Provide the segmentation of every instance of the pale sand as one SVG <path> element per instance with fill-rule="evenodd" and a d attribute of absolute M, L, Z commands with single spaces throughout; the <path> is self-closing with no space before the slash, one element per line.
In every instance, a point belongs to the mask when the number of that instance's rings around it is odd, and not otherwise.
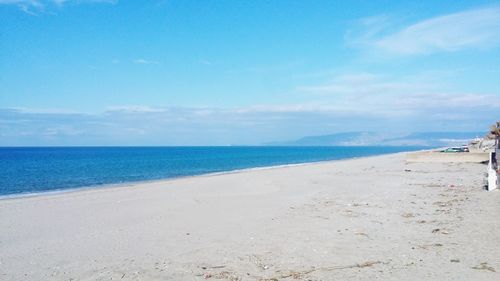
<path fill-rule="evenodd" d="M 27 198 L 0 200 L 0 280 L 241 280 L 390 280 L 500 280 L 500 192 L 487 192 L 482 189 L 485 165 L 469 163 L 406 163 L 404 154 L 384 156 L 236 173 L 139 184 L 129 187 L 99 189 Z"/>
<path fill-rule="evenodd" d="M 480 152 L 458 153 L 445 153 L 437 151 L 425 151 L 421 152 L 409 153 L 407 159 L 408 162 L 436 162 L 468 163 L 479 163 L 483 162 L 487 163 L 489 160 L 489 153 L 485 152 Z"/>

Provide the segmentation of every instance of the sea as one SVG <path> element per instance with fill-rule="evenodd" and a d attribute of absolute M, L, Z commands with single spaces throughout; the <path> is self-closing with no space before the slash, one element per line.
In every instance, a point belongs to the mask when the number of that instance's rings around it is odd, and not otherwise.
<path fill-rule="evenodd" d="M 316 147 L 224 146 L 222 147 L 6 147 L 0 148 L 0 196 L 5 197 L 30 195 L 48 192 L 57 192 L 81 188 L 96 188 L 108 185 L 167 179 L 256 168 L 353 158 L 424 149 L 423 147 L 404 146 L 400 147 L 366 147 L 358 146 L 352 147 L 340 146 Z"/>

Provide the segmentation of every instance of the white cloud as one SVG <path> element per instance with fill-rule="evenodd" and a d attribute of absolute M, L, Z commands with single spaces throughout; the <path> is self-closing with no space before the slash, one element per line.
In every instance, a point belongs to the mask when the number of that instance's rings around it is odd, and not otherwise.
<path fill-rule="evenodd" d="M 140 58 L 138 59 L 133 60 L 134 63 L 139 64 L 152 64 L 156 65 L 161 64 L 158 61 L 148 60 Z"/>
<path fill-rule="evenodd" d="M 107 112 L 118 112 L 139 113 L 145 113 L 160 112 L 164 112 L 168 109 L 163 108 L 146 106 L 136 105 L 127 105 L 125 106 L 113 106 L 107 107 Z"/>
<path fill-rule="evenodd" d="M 62 126 L 48 127 L 44 129 L 41 133 L 42 136 L 47 138 L 51 138 L 61 136 L 78 136 L 84 134 L 85 132 L 84 130 L 80 130 L 76 129 L 72 126 L 66 125 L 60 125 Z"/>
<path fill-rule="evenodd" d="M 9 109 L 28 114 L 86 114 L 79 111 L 63 109 L 55 108 L 34 108 L 18 107 L 14 107 Z"/>
<path fill-rule="evenodd" d="M 352 74 L 344 74 L 333 77 L 329 82 L 319 85 L 299 87 L 299 90 L 306 92 L 318 94 L 342 96 L 353 98 L 363 97 L 367 98 L 376 95 L 403 94 L 434 91 L 439 85 L 433 81 L 425 81 L 411 77 L 401 78 L 398 79 L 387 75 L 377 75 L 369 73 L 354 73 Z"/>
<path fill-rule="evenodd" d="M 35 4 L 39 2 L 36 0 L 0 0 L 0 4 L 17 4 L 24 3 L 29 4 L 33 3 Z"/>
<path fill-rule="evenodd" d="M 486 95 L 441 93 L 425 94 L 413 93 L 395 96 L 390 99 L 380 99 L 380 95 L 368 92 L 358 99 L 339 99 L 334 94 L 332 100 L 307 104 L 267 104 L 239 107 L 224 108 L 208 107 L 156 107 L 140 105 L 113 106 L 101 113 L 80 113 L 67 110 L 15 109 L 0 109 L 0 145 L 206 145 L 259 144 L 267 141 L 294 139 L 309 135 L 319 135 L 350 131 L 383 131 L 396 132 L 406 131 L 479 131 L 484 130 L 497 119 L 500 108 L 500 97 Z M 389 78 L 376 78 L 382 80 Z"/>
<path fill-rule="evenodd" d="M 308 92 L 330 94 L 355 94 L 353 95 L 370 94 L 396 90 L 400 91 L 406 88 L 413 88 L 417 85 L 408 85 L 407 83 L 391 80 L 387 80 L 380 76 L 367 73 L 355 74 L 341 75 L 336 77 L 329 83 L 321 85 L 304 87 L 300 88 L 302 90 Z"/>
<path fill-rule="evenodd" d="M 359 22 L 365 29 L 364 33 L 353 38 L 348 37 L 348 41 L 352 44 L 366 47 L 373 51 L 373 49 L 390 54 L 403 55 L 408 55 L 427 54 L 442 51 L 456 51 L 471 48 L 485 49 L 495 47 L 500 45 L 500 6 L 492 6 L 490 7 L 468 10 L 461 12 L 440 16 L 424 20 L 407 26 L 394 32 L 387 30 L 390 26 L 387 22 L 387 18 L 383 17 L 377 17 L 364 19 Z"/>
<path fill-rule="evenodd" d="M 458 91 L 443 81 L 437 82 L 436 77 L 418 76 L 398 77 L 387 75 L 375 75 L 368 73 L 360 73 L 358 74 L 340 75 L 321 85 L 307 86 L 298 89 L 303 92 L 316 95 L 316 99 L 322 99 L 323 103 L 333 105 L 346 111 L 389 117 L 420 116 L 424 118 L 429 114 L 434 114 L 452 112 L 476 112 L 480 114 L 480 107 L 487 111 L 500 111 L 500 96 L 492 93 L 482 93 Z"/>
<path fill-rule="evenodd" d="M 61 7 L 64 5 L 72 3 L 72 4 L 95 3 L 99 3 L 116 4 L 119 0 L 0 0 L 0 5 L 14 5 L 24 12 L 30 14 L 34 15 L 40 12 L 46 11 L 52 7 Z"/>
<path fill-rule="evenodd" d="M 466 93 L 441 93 L 433 93 L 411 94 L 395 101 L 393 105 L 403 108 L 417 108 L 422 109 L 426 108 L 443 109 L 451 109 L 460 114 L 460 108 L 469 108 L 473 107 L 478 108 L 482 107 L 487 108 L 497 108 L 500 112 L 500 97 L 493 95 Z"/>

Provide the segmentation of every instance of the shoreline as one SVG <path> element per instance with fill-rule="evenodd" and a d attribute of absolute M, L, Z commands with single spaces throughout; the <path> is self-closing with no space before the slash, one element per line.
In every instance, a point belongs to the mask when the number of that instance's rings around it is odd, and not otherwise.
<path fill-rule="evenodd" d="M 200 176 L 135 185 L 123 188 L 112 188 L 0 201 L 0 279 L 8 281 L 39 280 L 177 280 L 181 281 L 224 280 L 253 281 L 298 279 L 303 280 L 496 280 L 500 275 L 500 232 L 500 192 L 486 192 L 482 187 L 485 165 L 475 163 L 407 163 L 405 154 L 410 152 L 383 155 L 274 168 L 255 169 L 213 176 Z"/>
<path fill-rule="evenodd" d="M 366 156 L 353 157 L 333 160 L 324 160 L 309 162 L 268 166 L 262 166 L 247 168 L 216 172 L 166 178 L 149 180 L 133 181 L 117 183 L 102 184 L 69 188 L 63 188 L 51 190 L 36 192 L 16 193 L 12 194 L 0 195 L 0 201 L 9 200 L 14 200 L 37 197 L 50 196 L 55 196 L 72 193 L 103 190 L 121 188 L 132 188 L 137 185 L 161 183 L 200 177 L 210 177 L 228 174 L 241 173 L 249 171 L 259 170 L 276 169 L 299 166 L 319 164 L 333 162 L 344 161 L 367 158 L 378 157 L 388 155 L 394 155 L 428 151 L 435 151 L 437 148 L 432 149 L 428 149 L 381 154 Z"/>

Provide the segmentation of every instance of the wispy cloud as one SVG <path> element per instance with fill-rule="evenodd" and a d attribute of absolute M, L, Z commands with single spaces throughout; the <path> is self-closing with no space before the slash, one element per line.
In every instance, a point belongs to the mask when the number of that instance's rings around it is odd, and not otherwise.
<path fill-rule="evenodd" d="M 42 12 L 46 11 L 54 7 L 61 7 L 67 4 L 72 4 L 95 3 L 99 3 L 116 4 L 119 0 L 0 0 L 0 5 L 12 5 L 16 6 L 21 10 L 26 13 L 33 15 Z"/>
<path fill-rule="evenodd" d="M 144 113 L 161 112 L 165 112 L 166 110 L 165 108 L 157 107 L 146 106 L 134 105 L 124 105 L 120 106 L 113 106 L 107 107 L 107 112 L 117 112 L 138 113 Z"/>
<path fill-rule="evenodd" d="M 475 112 L 480 116 L 482 107 L 486 113 L 500 110 L 500 97 L 492 93 L 486 93 L 458 91 L 446 83 L 446 79 L 416 75 L 404 77 L 396 77 L 392 75 L 377 75 L 369 73 L 353 73 L 355 74 L 339 75 L 320 85 L 300 87 L 298 90 L 309 94 L 313 94 L 322 99 L 325 104 L 333 104 L 346 110 L 350 109 L 359 112 L 365 112 L 366 114 L 398 117 L 407 116 L 426 116 L 449 112 L 463 112 Z"/>
<path fill-rule="evenodd" d="M 398 30 L 388 30 L 394 25 L 391 25 L 388 18 L 384 16 L 375 17 L 363 19 L 357 23 L 366 29 L 358 35 L 346 34 L 350 44 L 368 48 L 372 51 L 379 51 L 387 54 L 404 55 L 413 55 L 455 51 L 471 48 L 484 49 L 496 47 L 500 45 L 500 6 L 492 6 L 483 8 L 473 9 L 451 14 L 439 16 L 411 24 L 403 27 Z"/>
<path fill-rule="evenodd" d="M 200 60 L 199 63 L 205 65 L 212 65 L 212 62 L 211 62 L 207 60 Z"/>
<path fill-rule="evenodd" d="M 228 108 L 206 107 L 157 107 L 141 105 L 111 106 L 101 113 L 83 113 L 64 110 L 53 110 L 0 108 L 0 145 L 209 145 L 258 144 L 270 141 L 292 139 L 308 135 L 319 135 L 347 131 L 422 131 L 443 130 L 476 131 L 486 127 L 498 117 L 500 106 L 500 98 L 488 95 L 443 93 L 419 94 L 410 92 L 390 99 L 380 99 L 380 95 L 367 91 L 362 99 L 340 99 L 336 97 L 330 101 L 304 104 L 267 104 Z M 383 83 L 383 78 L 370 78 L 368 83 Z"/>
<path fill-rule="evenodd" d="M 134 63 L 139 64 L 152 64 L 156 65 L 160 64 L 160 62 L 152 60 L 148 60 L 140 58 L 141 59 L 137 59 L 133 60 Z"/>
<path fill-rule="evenodd" d="M 28 14 L 35 15 L 35 11 L 39 11 L 44 9 L 44 5 L 39 1 L 35 0 L 0 0 L 0 5 L 13 5 L 17 6 L 20 10 Z"/>

